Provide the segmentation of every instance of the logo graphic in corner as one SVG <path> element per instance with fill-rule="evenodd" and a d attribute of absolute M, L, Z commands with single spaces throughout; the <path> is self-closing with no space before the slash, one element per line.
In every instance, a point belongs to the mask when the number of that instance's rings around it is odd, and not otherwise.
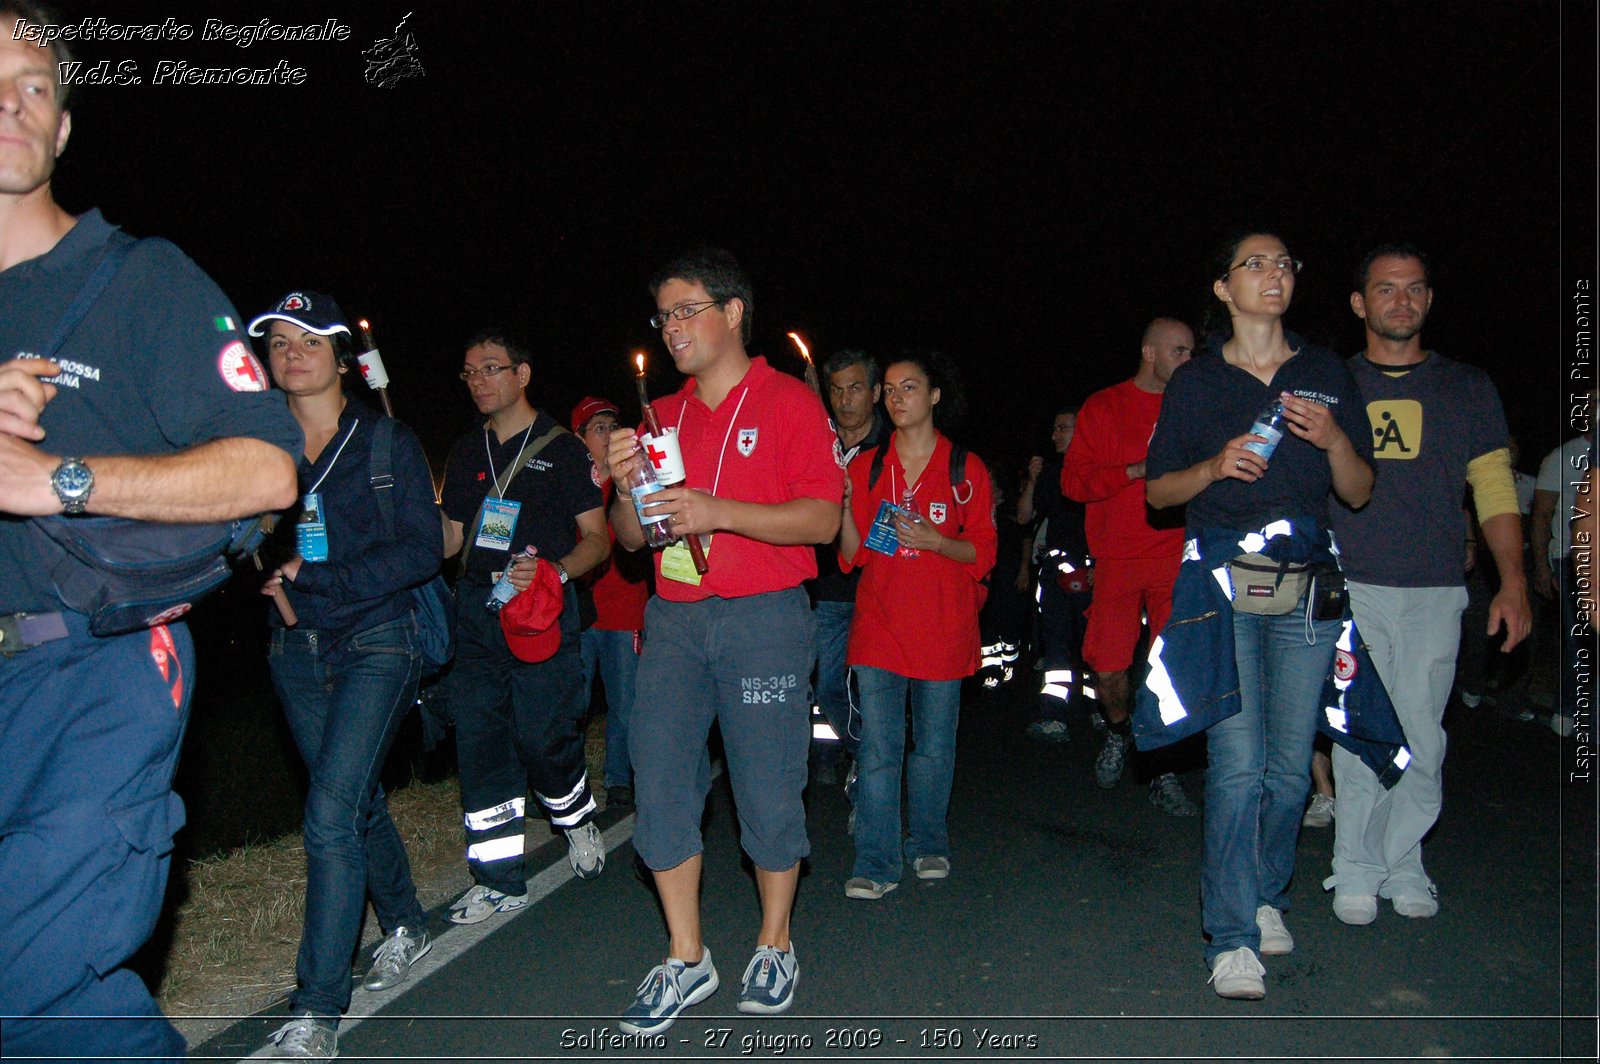
<path fill-rule="evenodd" d="M 235 392 L 256 392 L 265 391 L 267 387 L 266 374 L 259 362 L 242 341 L 235 340 L 223 347 L 218 356 L 218 372 L 225 384 Z"/>
<path fill-rule="evenodd" d="M 1357 671 L 1356 660 L 1352 654 L 1342 649 L 1338 649 L 1335 654 L 1334 663 L 1334 676 L 1340 682 L 1347 683 L 1354 677 Z"/>
<path fill-rule="evenodd" d="M 1400 399 L 1388 399 L 1371 402 L 1367 407 L 1368 419 L 1373 431 L 1373 450 L 1375 458 L 1390 460 L 1410 460 L 1418 457 L 1424 428 L 1423 405 L 1416 400 Z"/>
<path fill-rule="evenodd" d="M 947 507 L 945 503 L 941 502 L 934 502 L 929 504 L 928 509 L 928 517 L 933 523 L 941 525 L 945 522 L 947 515 Z"/>
<path fill-rule="evenodd" d="M 747 458 L 752 455 L 757 445 L 759 432 L 758 428 L 742 428 L 738 430 L 736 445 L 740 455 Z"/>
<path fill-rule="evenodd" d="M 284 311 L 299 311 L 311 309 L 311 302 L 300 293 L 296 292 L 286 296 L 280 305 L 280 309 Z"/>
<path fill-rule="evenodd" d="M 597 467 L 591 455 L 590 479 L 596 488 L 603 488 L 603 483 Z"/>
<path fill-rule="evenodd" d="M 833 451 L 833 456 L 836 463 L 842 470 L 848 467 L 848 461 L 842 443 L 837 437 L 835 437 Z"/>

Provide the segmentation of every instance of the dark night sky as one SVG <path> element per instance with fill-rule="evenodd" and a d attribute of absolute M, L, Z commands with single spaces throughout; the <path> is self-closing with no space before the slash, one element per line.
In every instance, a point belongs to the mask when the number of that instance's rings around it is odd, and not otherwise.
<path fill-rule="evenodd" d="M 798 373 L 784 330 L 797 327 L 817 349 L 935 347 L 952 353 L 965 370 L 975 415 L 958 436 L 1003 463 L 1042 446 L 1052 409 L 1131 374 L 1142 323 L 1159 312 L 1196 320 L 1210 294 L 1200 266 L 1221 233 L 1243 223 L 1275 228 L 1307 264 L 1288 324 L 1347 353 L 1362 339 L 1347 302 L 1354 261 L 1368 244 L 1404 235 L 1433 251 L 1438 294 L 1428 343 L 1491 371 L 1533 463 L 1560 438 L 1558 367 L 1563 321 L 1561 224 L 1592 233 L 1592 150 L 1563 176 L 1560 67 L 1565 11 L 1556 3 L 1135 4 L 1131 3 L 607 4 L 603 3 L 434 5 L 411 16 L 425 76 L 384 89 L 365 83 L 360 53 L 410 9 L 410 4 L 191 4 L 172 0 L 69 7 L 120 21 L 317 21 L 336 16 L 353 28 L 349 43 L 106 43 L 78 48 L 86 59 L 136 60 L 147 83 L 82 90 L 56 193 L 71 210 L 100 205 L 113 222 L 178 241 L 251 316 L 293 286 L 325 290 L 376 325 L 400 412 L 439 455 L 474 415 L 457 381 L 461 337 L 486 320 L 505 322 L 528 335 L 536 354 L 534 400 L 563 413 L 587 390 L 628 397 L 628 352 L 648 348 L 657 393 L 677 382 L 649 327 L 646 277 L 671 255 L 698 243 L 731 247 L 756 281 L 755 351 Z M 297 86 L 158 86 L 148 83 L 162 58 L 206 66 L 304 66 L 307 83 Z"/>

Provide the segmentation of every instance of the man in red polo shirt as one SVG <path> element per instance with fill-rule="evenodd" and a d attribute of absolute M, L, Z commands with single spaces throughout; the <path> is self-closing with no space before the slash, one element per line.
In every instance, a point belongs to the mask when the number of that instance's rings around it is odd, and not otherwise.
<path fill-rule="evenodd" d="M 1172 319 L 1156 318 L 1144 330 L 1138 371 L 1133 378 L 1094 394 L 1084 403 L 1064 461 L 1061 489 L 1067 497 L 1086 504 L 1085 527 L 1096 570 L 1083 649 L 1084 660 L 1094 671 L 1108 730 L 1094 768 L 1099 786 L 1110 789 L 1121 779 L 1131 741 L 1129 673 L 1143 622 L 1147 621 L 1152 640 L 1170 615 L 1172 591 L 1184 549 L 1182 520 L 1163 521 L 1160 528 L 1151 525 L 1145 499 L 1145 460 L 1167 383 L 1175 370 L 1192 356 L 1195 336 L 1186 324 Z M 1151 802 L 1170 815 L 1193 816 L 1199 811 L 1184 794 L 1174 774 L 1166 772 L 1151 780 Z"/>
<path fill-rule="evenodd" d="M 754 306 L 749 280 L 729 252 L 705 251 L 680 258 L 663 269 L 650 284 L 658 311 L 652 319 L 679 371 L 691 377 L 679 392 L 654 404 L 664 431 L 677 431 L 687 483 L 645 497 L 649 515 L 667 513 L 673 534 L 701 537 L 710 571 L 700 576 L 681 542 L 657 556 L 657 590 L 646 610 L 647 643 L 640 661 L 630 740 L 638 806 L 634 845 L 653 873 L 670 934 L 669 956 L 647 975 L 618 1026 L 629 1034 L 657 1034 L 671 1026 L 682 1008 L 708 998 L 720 982 L 701 934 L 699 895 L 703 846 L 699 828 L 711 777 L 706 741 L 713 720 L 720 724 L 744 845 L 755 867 L 763 914 L 754 954 L 743 974 L 738 1010 L 773 1015 L 791 1007 L 798 971 L 789 925 L 801 860 L 809 851 L 801 796 L 806 784 L 814 627 L 803 581 L 817 575 L 813 544 L 831 541 L 839 530 L 844 477 L 842 455 L 820 399 L 801 382 L 746 354 Z M 610 512 L 619 545 L 631 551 L 644 545 L 644 534 L 626 484 L 643 459 L 634 432 L 618 431 L 607 454 L 618 491 Z"/>

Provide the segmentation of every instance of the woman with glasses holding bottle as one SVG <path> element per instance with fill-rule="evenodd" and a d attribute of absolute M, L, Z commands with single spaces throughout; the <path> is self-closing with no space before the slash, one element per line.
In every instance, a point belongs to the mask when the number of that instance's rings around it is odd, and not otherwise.
<path fill-rule="evenodd" d="M 271 375 L 305 434 L 305 452 L 299 463 L 300 504 L 280 524 L 274 544 L 282 561 L 261 589 L 290 606 L 273 611 L 269 663 L 273 684 L 310 778 L 304 814 L 308 883 L 290 1022 L 275 1031 L 260 1056 L 328 1059 L 336 1054 L 338 1023 L 351 998 L 351 964 L 369 895 L 385 935 L 364 985 L 373 991 L 401 983 L 430 945 L 402 840 L 389 814 L 379 775 L 401 721 L 413 703 L 422 665 L 409 589 L 430 580 L 441 564 L 443 535 L 426 458 L 415 435 L 344 391 L 352 364 L 349 329 L 335 301 L 319 293 L 299 290 L 250 323 L 251 336 L 266 335 Z M 385 445 L 390 484 L 377 484 L 373 454 Z"/>
<path fill-rule="evenodd" d="M 906 766 L 910 832 L 903 849 L 919 879 L 943 879 L 952 869 L 946 817 L 953 778 L 961 680 L 977 671 L 980 659 L 979 614 L 987 591 L 982 582 L 994 566 L 997 542 L 989 471 L 974 454 L 952 456 L 953 444 L 934 426 L 954 419 L 960 402 L 950 370 L 940 356 L 910 355 L 888 364 L 883 380 L 884 402 L 894 430 L 886 444 L 858 455 L 848 469 L 840 543 L 842 570 L 862 569 L 846 656 L 858 684 L 861 730 L 854 797 L 856 860 L 844 892 L 850 898 L 877 899 L 897 886 L 902 874 L 901 771 Z M 914 749 L 905 754 L 906 706 L 909 693 Z"/>
<path fill-rule="evenodd" d="M 1186 556 L 1174 594 L 1174 613 L 1155 649 L 1136 730 L 1148 746 L 1200 729 L 1208 732 L 1201 894 L 1211 985 L 1221 997 L 1255 1000 L 1266 995 L 1260 955 L 1288 954 L 1294 946 L 1283 920 L 1322 693 L 1341 629 L 1337 605 L 1331 619 L 1321 619 L 1309 585 L 1313 565 L 1332 567 L 1328 521 L 1329 490 L 1353 508 L 1366 504 L 1373 481 L 1368 420 L 1361 394 L 1344 364 L 1333 352 L 1309 344 L 1283 327 L 1302 266 L 1271 233 L 1251 232 L 1227 242 L 1210 263 L 1213 329 L 1201 354 L 1177 370 L 1168 386 L 1147 461 L 1147 500 L 1157 509 L 1186 505 Z"/>

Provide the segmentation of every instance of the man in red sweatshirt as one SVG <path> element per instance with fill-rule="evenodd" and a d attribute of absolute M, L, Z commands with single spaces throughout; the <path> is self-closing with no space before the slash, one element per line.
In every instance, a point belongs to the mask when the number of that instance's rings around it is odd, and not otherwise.
<path fill-rule="evenodd" d="M 1152 639 L 1170 615 L 1172 590 L 1181 559 L 1184 532 L 1181 520 L 1163 520 L 1152 526 L 1145 499 L 1145 459 L 1168 379 L 1193 354 L 1194 334 L 1186 324 L 1170 318 L 1156 318 L 1144 330 L 1138 371 L 1133 378 L 1093 394 L 1083 405 L 1063 466 L 1062 491 L 1067 497 L 1086 504 L 1086 533 L 1094 565 L 1094 586 L 1083 650 L 1086 663 L 1094 670 L 1108 730 L 1094 768 L 1098 784 L 1107 789 L 1115 786 L 1123 773 L 1131 740 L 1129 674 L 1143 619 L 1147 619 Z M 1151 801 L 1170 815 L 1194 815 L 1197 811 L 1170 772 L 1151 781 Z"/>

